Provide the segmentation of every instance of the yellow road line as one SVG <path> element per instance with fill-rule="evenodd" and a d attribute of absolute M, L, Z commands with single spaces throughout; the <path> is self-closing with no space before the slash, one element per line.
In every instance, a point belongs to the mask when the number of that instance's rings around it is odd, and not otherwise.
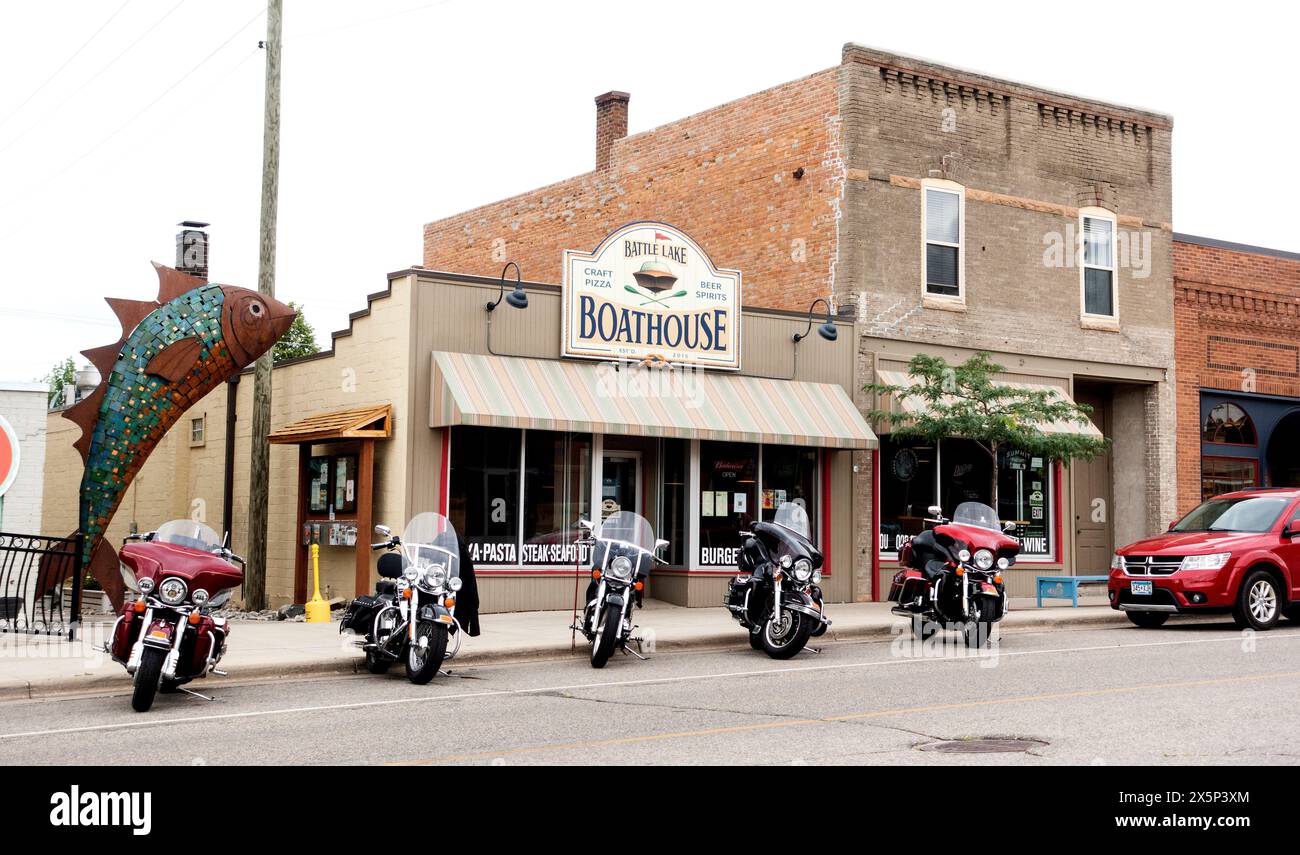
<path fill-rule="evenodd" d="M 807 719 L 787 719 L 694 730 L 518 747 L 495 751 L 446 756 L 421 760 L 399 761 L 387 765 L 430 765 L 556 751 L 607 747 L 758 731 L 778 728 L 806 726 L 893 716 L 949 711 L 1007 704 L 1044 702 L 1121 694 L 1149 690 L 1189 688 L 1300 677 L 1300 670 L 1267 674 L 1214 678 L 1166 683 L 1153 683 L 1065 692 L 983 699 L 971 701 L 877 710 Z"/>

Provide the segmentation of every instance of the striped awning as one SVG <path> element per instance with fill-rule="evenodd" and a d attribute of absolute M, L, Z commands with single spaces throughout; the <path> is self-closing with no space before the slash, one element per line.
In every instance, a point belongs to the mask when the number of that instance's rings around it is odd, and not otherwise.
<path fill-rule="evenodd" d="M 1103 434 L 1089 419 L 1081 422 L 1059 421 L 1038 426 L 1043 433 L 1069 433 L 1080 434 L 1100 439 Z M 1065 390 L 1058 386 L 1001 380 L 996 380 L 996 385 L 1039 391 L 1046 391 L 1056 400 L 1072 400 Z M 879 369 L 876 373 L 878 383 L 891 386 L 908 387 L 916 384 L 917 380 L 908 372 Z M 927 406 L 927 402 L 915 396 L 906 396 L 895 403 L 903 412 L 914 415 L 925 413 Z"/>
<path fill-rule="evenodd" d="M 430 426 L 470 425 L 798 445 L 853 449 L 875 449 L 878 441 L 852 401 L 839 385 L 769 379 L 713 372 L 616 367 L 612 364 L 442 352 L 433 352 Z"/>

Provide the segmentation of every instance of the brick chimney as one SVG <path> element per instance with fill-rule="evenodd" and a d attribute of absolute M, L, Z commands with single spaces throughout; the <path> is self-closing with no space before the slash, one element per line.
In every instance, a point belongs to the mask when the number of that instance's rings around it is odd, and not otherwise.
<path fill-rule="evenodd" d="M 209 238 L 204 229 L 210 224 L 196 221 L 184 221 L 178 224 L 182 229 L 176 236 L 176 269 L 200 279 L 205 282 L 209 281 Z"/>
<path fill-rule="evenodd" d="M 628 106 L 631 94 L 619 91 L 611 91 L 596 97 L 596 170 L 604 170 L 610 167 L 614 142 L 626 136 L 628 125 Z"/>

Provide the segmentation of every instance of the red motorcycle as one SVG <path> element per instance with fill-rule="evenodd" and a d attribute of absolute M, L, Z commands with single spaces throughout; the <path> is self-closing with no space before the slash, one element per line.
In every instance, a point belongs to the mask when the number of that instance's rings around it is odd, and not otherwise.
<path fill-rule="evenodd" d="M 208 526 L 191 520 L 174 520 L 147 534 L 129 535 L 119 555 L 128 596 L 105 649 L 134 679 L 132 706 L 137 712 L 149 711 L 158 692 L 172 693 L 191 680 L 212 673 L 224 675 L 216 666 L 225 652 L 228 629 L 226 620 L 210 613 L 225 604 L 243 580 L 243 559 L 233 554 Z"/>
<path fill-rule="evenodd" d="M 890 610 L 895 614 L 912 617 L 913 633 L 924 641 L 940 629 L 959 629 L 967 646 L 979 648 L 989 641 L 993 624 L 1005 617 L 1007 600 L 1002 572 L 1014 565 L 1020 542 L 1006 533 L 1015 529 L 1014 521 L 1001 525 L 994 510 L 984 503 L 966 502 L 958 506 L 951 520 L 944 519 L 940 506 L 928 507 L 934 527 L 919 534 L 901 548 L 899 557 L 902 568 L 894 577 L 888 599 L 898 604 Z"/>

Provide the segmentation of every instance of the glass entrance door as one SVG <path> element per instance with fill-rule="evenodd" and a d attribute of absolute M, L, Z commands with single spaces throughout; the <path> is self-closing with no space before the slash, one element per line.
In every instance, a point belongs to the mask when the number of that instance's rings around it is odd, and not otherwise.
<path fill-rule="evenodd" d="M 641 514 L 640 500 L 641 460 L 639 454 L 630 452 L 611 452 L 603 455 L 601 520 L 605 519 L 614 513 L 625 510 Z"/>

